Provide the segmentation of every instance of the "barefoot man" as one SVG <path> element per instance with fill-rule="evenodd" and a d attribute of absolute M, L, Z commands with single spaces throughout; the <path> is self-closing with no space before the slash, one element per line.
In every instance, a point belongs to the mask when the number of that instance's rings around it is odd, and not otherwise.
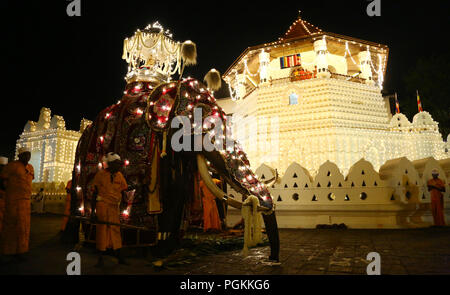
<path fill-rule="evenodd" d="M 119 170 L 123 165 L 119 155 L 113 153 L 109 153 L 106 158 L 107 164 L 107 168 L 98 171 L 93 180 L 93 185 L 95 189 L 94 199 L 97 195 L 95 204 L 93 209 L 98 221 L 116 223 L 120 223 L 120 215 L 119 206 L 122 199 L 122 192 L 127 190 L 128 186 L 124 177 Z M 115 252 L 120 264 L 127 264 L 123 258 L 121 250 L 122 246 L 120 227 L 116 225 L 102 224 L 96 224 L 96 247 L 99 252 L 99 257 L 97 265 L 99 267 L 103 266 L 103 255 L 108 248 L 112 248 Z"/>

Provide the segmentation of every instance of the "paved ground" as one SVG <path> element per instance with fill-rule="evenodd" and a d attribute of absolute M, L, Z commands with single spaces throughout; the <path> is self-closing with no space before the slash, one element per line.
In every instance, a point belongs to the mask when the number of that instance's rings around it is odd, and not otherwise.
<path fill-rule="evenodd" d="M 255 275 L 266 274 L 366 274 L 367 261 L 365 259 L 369 252 L 378 252 L 381 256 L 381 274 L 450 274 L 450 227 L 440 228 L 397 230 L 360 230 L 314 229 L 303 230 L 285 229 L 280 230 L 281 249 L 280 256 L 281 266 L 268 266 L 264 260 L 268 255 L 269 246 L 250 249 L 249 257 L 243 258 L 238 250 L 194 257 L 186 264 L 159 269 L 152 266 L 153 257 L 138 255 L 128 257 L 129 265 L 118 265 L 115 258 L 107 256 L 105 261 L 106 265 L 101 269 L 95 267 L 96 257 L 93 248 L 83 247 L 79 250 L 82 259 L 81 270 L 82 274 L 229 274 L 251 274 Z M 27 255 L 27 261 L 20 263 L 10 263 L 7 258 L 1 256 L 0 274 L 66 274 L 66 256 L 72 249 L 59 243 L 58 233 L 61 218 L 49 215 L 32 216 L 30 251 Z"/>

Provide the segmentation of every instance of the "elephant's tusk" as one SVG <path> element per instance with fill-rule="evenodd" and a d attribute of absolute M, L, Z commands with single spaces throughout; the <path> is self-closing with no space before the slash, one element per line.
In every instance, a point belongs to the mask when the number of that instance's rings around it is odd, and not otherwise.
<path fill-rule="evenodd" d="M 265 185 L 270 186 L 274 184 L 278 179 L 279 176 L 278 173 L 277 169 L 270 169 L 273 171 L 274 175 L 274 177 L 268 180 L 262 182 L 265 184 Z"/>
<path fill-rule="evenodd" d="M 197 154 L 197 162 L 198 168 L 200 175 L 206 186 L 216 197 L 222 200 L 225 199 L 230 206 L 240 209 L 242 207 L 242 203 L 238 201 L 233 199 L 227 198 L 227 194 L 217 187 L 213 181 L 209 173 L 205 159 L 203 155 L 199 154 Z"/>
<path fill-rule="evenodd" d="M 264 184 L 269 186 L 276 182 L 277 178 L 275 175 L 274 177 L 268 180 L 262 182 L 264 183 Z"/>
<path fill-rule="evenodd" d="M 200 175 L 206 186 L 216 197 L 222 200 L 225 199 L 228 204 L 233 207 L 238 209 L 242 209 L 242 202 L 231 198 L 228 198 L 226 193 L 221 190 L 217 186 L 213 181 L 209 173 L 206 162 L 205 157 L 201 154 L 197 154 L 197 162 L 198 168 Z M 258 211 L 269 211 L 267 207 L 258 206 Z"/>

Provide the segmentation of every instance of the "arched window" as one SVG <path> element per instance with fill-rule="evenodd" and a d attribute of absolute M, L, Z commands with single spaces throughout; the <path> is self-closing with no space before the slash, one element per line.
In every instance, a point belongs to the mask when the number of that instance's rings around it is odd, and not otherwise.
<path fill-rule="evenodd" d="M 294 105 L 298 104 L 298 96 L 297 94 L 293 92 L 293 94 L 292 92 L 289 96 L 289 103 L 290 105 Z"/>

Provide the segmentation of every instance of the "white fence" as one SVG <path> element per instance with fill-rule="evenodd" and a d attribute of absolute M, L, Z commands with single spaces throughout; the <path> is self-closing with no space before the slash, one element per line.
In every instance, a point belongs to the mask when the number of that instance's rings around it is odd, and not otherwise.
<path fill-rule="evenodd" d="M 371 163 L 363 159 L 355 163 L 345 177 L 334 163 L 328 161 L 321 165 L 316 176 L 312 177 L 306 169 L 296 163 L 292 163 L 278 180 L 269 189 L 276 205 L 277 219 L 280 228 L 314 228 L 319 224 L 337 224 L 344 223 L 350 228 L 408 228 L 425 227 L 432 224 L 432 218 L 430 208 L 430 195 L 426 186 L 427 181 L 432 178 L 431 171 L 435 168 L 441 172 L 439 176 L 446 184 L 446 191 L 444 195 L 447 222 L 450 221 L 450 190 L 449 186 L 450 172 L 450 158 L 438 161 L 432 158 L 423 159 L 411 162 L 406 157 L 387 161 L 381 168 L 379 172 L 375 171 Z M 261 181 L 268 180 L 275 176 L 275 171 L 266 165 L 262 165 L 255 171 Z M 241 213 L 237 210 L 229 209 L 227 221 L 230 226 L 239 220 Z M 228 187 L 229 197 L 242 198 L 232 188 Z"/>

